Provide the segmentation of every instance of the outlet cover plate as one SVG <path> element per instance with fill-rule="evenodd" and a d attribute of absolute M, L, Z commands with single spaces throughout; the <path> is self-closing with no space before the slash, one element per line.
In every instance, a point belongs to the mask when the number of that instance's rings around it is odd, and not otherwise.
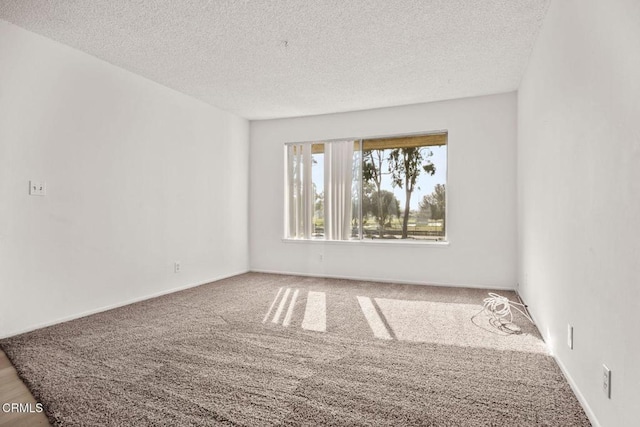
<path fill-rule="evenodd" d="M 607 398 L 611 399 L 611 371 L 607 366 L 603 364 L 603 381 L 602 383 L 603 387 L 603 391 L 605 394 Z"/>
<path fill-rule="evenodd" d="M 46 194 L 46 183 L 41 181 L 36 181 L 32 180 L 30 181 L 29 182 L 29 195 L 34 196 L 45 196 Z"/>

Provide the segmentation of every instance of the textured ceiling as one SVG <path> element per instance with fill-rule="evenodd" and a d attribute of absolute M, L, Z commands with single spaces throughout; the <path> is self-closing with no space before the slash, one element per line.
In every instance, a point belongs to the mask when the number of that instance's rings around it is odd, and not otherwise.
<path fill-rule="evenodd" d="M 549 0 L 256 0 L 144 0 L 87 1 L 83 0 L 0 0 L 0 18 L 93 55 L 111 63 L 216 106 L 250 119 L 277 118 L 367 109 L 505 92 L 517 89 L 548 5 Z"/>

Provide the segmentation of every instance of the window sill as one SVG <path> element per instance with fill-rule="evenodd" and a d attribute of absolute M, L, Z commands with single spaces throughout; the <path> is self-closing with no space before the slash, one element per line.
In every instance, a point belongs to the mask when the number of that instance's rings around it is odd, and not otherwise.
<path fill-rule="evenodd" d="M 450 243 L 449 241 L 424 241 L 400 239 L 393 240 L 389 239 L 379 239 L 374 240 L 370 239 L 362 240 L 334 240 L 312 239 L 297 239 L 283 238 L 282 243 L 305 244 L 353 245 L 357 246 L 361 245 L 366 246 L 383 246 L 387 245 L 394 246 L 411 246 L 434 247 L 439 247 L 441 248 L 448 247 Z"/>

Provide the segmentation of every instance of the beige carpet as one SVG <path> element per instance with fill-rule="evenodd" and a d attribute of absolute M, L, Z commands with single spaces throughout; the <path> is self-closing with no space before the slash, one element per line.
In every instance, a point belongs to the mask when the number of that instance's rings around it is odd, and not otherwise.
<path fill-rule="evenodd" d="M 250 273 L 0 341 L 1 345 L 38 401 L 42 402 L 52 424 L 63 426 L 353 425 L 512 426 L 586 426 L 591 425 L 533 325 L 521 316 L 514 317 L 523 333 L 510 335 L 492 327 L 486 314 L 477 315 L 487 291 L 373 283 Z"/>

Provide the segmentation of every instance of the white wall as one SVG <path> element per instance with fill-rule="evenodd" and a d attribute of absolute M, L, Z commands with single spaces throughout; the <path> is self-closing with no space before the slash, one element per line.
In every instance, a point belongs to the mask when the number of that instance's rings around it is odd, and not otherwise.
<path fill-rule="evenodd" d="M 483 97 L 357 112 L 288 119 L 251 122 L 250 240 L 252 270 L 407 282 L 515 288 L 516 278 L 516 94 L 511 93 Z M 344 242 L 284 242 L 284 142 L 400 134 L 448 129 L 449 133 L 447 193 L 449 215 L 447 223 L 450 245 L 399 244 L 395 242 L 362 243 Z"/>
<path fill-rule="evenodd" d="M 5 336 L 91 311 L 248 270 L 248 122 L 70 48 L 0 20 L 0 336 Z M 29 179 L 46 180 L 48 194 L 44 197 L 28 196 Z M 173 274 L 174 259 L 182 262 L 182 273 Z"/>
<path fill-rule="evenodd" d="M 519 281 L 521 294 L 530 307 L 547 342 L 573 383 L 595 422 L 605 426 L 636 426 L 640 419 L 640 265 L 640 3 L 635 0 L 565 0 L 552 3 L 519 92 L 519 134 L 518 157 L 519 205 Z M 612 370 L 612 398 L 607 400 L 602 391 L 602 363 Z M 574 325 L 575 342 L 573 351 L 566 345 L 567 323 Z"/>

